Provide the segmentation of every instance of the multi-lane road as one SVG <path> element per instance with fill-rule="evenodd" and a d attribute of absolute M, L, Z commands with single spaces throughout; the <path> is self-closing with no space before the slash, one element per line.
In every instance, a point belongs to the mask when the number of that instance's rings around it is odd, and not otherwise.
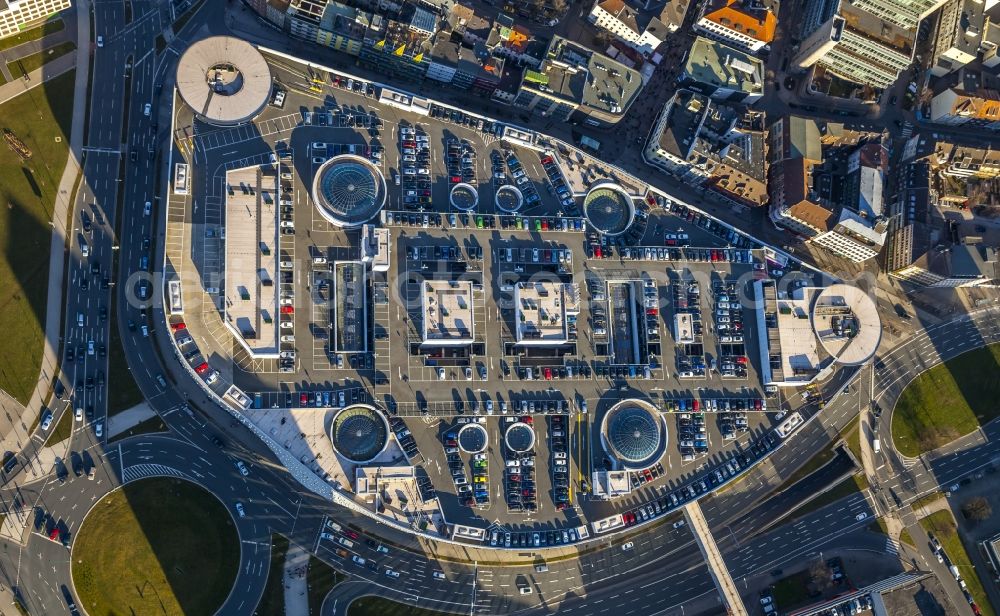
<path fill-rule="evenodd" d="M 371 525 L 370 519 L 333 510 L 330 504 L 300 490 L 287 472 L 268 461 L 271 457 L 249 432 L 229 422 L 224 412 L 206 403 L 200 390 L 173 361 L 161 307 L 150 307 L 144 317 L 128 292 L 146 255 L 152 268 L 163 248 L 156 222 L 164 217 L 157 205 L 156 169 L 165 161 L 149 157 L 150 143 L 158 153 L 168 141 L 157 82 L 170 92 L 169 60 L 201 24 L 218 25 L 221 7 L 206 6 L 160 59 L 150 51 L 166 20 L 166 6 L 136 0 L 130 24 L 120 3 L 97 3 L 93 8 L 94 32 L 104 37 L 104 47 L 94 48 L 93 87 L 83 185 L 77 198 L 66 300 L 66 343 L 84 346 L 84 356 L 64 364 L 68 391 L 82 384 L 82 394 L 73 393 L 74 406 L 93 406 L 96 420 L 75 426 L 71 449 L 99 463 L 98 479 L 51 475 L 29 484 L 8 483 L 2 500 L 23 502 L 31 525 L 38 511 L 65 525 L 71 537 L 96 499 L 125 482 L 154 474 L 183 476 L 208 488 L 234 513 L 242 544 L 240 576 L 221 614 L 245 614 L 256 604 L 265 583 L 271 532 L 283 533 L 332 562 L 339 562 L 317 536 L 327 514 L 410 549 L 395 548 L 379 562 L 408 573 L 399 583 L 348 563 L 340 565 L 365 583 L 341 586 L 325 607 L 325 613 L 341 613 L 351 595 L 373 592 L 434 607 L 497 613 L 559 609 L 576 614 L 598 614 L 613 611 L 653 614 L 715 601 L 712 581 L 688 529 L 665 524 L 638 535 L 628 551 L 617 540 L 575 559 L 551 564 L 541 573 L 529 565 L 498 567 L 443 561 L 416 549 L 413 539 Z M 833 390 L 855 383 L 737 486 L 704 502 L 706 516 L 735 578 L 742 579 L 835 544 L 843 548 L 886 549 L 884 537 L 865 532 L 857 514 L 874 515 L 878 507 L 867 492 L 853 496 L 760 534 L 769 518 L 790 509 L 805 496 L 795 493 L 762 499 L 841 431 L 866 403 L 868 371 L 842 372 Z M 98 371 L 109 372 L 99 347 L 108 344 L 108 322 L 100 317 L 114 293 L 126 359 L 141 390 L 172 430 L 168 435 L 135 437 L 107 447 L 92 427 L 106 415 L 106 391 L 96 384 Z M 881 357 L 874 388 L 883 407 L 889 408 L 904 385 L 927 366 L 1000 337 L 988 314 L 981 314 L 928 328 Z M 0 575 L 20 593 L 32 613 L 58 613 L 65 609 L 65 587 L 70 586 L 68 550 L 33 532 L 24 546 L 11 544 L 0 556 Z M 907 501 L 989 463 L 999 453 L 994 440 L 1000 430 L 991 427 L 918 462 L 890 458 L 879 484 Z M 150 339 L 127 327 L 128 320 L 151 326 Z M 240 458 L 252 469 L 244 478 L 232 464 Z M 228 447 L 221 451 L 210 439 L 225 432 Z M 245 503 L 247 518 L 235 516 L 234 502 Z M 87 233 L 79 213 L 87 212 L 94 228 Z M 162 388 L 155 377 L 163 372 L 174 387 Z M 533 594 L 521 597 L 515 588 L 528 583 Z M 111 269 L 116 251 L 119 257 L 116 277 Z M 437 570 L 445 571 L 445 582 L 432 577 Z M 118 285 L 104 289 L 104 276 Z M 95 387 L 87 389 L 87 377 L 95 378 Z M 86 348 L 94 341 L 94 356 Z"/>

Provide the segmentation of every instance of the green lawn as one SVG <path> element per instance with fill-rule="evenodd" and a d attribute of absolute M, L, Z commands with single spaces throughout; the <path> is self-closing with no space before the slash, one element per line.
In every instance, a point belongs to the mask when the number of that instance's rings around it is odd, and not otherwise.
<path fill-rule="evenodd" d="M 435 611 L 400 603 L 379 597 L 362 597 L 352 603 L 348 609 L 348 616 L 446 616 L 444 612 Z"/>
<path fill-rule="evenodd" d="M 271 555 L 268 575 L 266 585 L 255 614 L 259 616 L 279 616 L 284 614 L 284 583 L 283 579 L 285 558 L 289 545 L 287 538 L 278 534 L 272 534 L 271 545 Z"/>
<path fill-rule="evenodd" d="M 77 48 L 73 42 L 65 42 L 34 54 L 29 55 L 14 61 L 8 62 L 8 68 L 15 79 L 19 79 L 25 74 L 42 67 L 45 64 L 63 55 L 73 52 Z"/>
<path fill-rule="evenodd" d="M 811 579 L 808 569 L 785 577 L 777 581 L 771 588 L 775 604 L 781 612 L 787 612 L 811 601 L 808 588 Z"/>
<path fill-rule="evenodd" d="M 52 211 L 57 189 L 67 160 L 73 103 L 75 71 L 70 71 L 0 106 L 0 128 L 9 128 L 32 151 L 32 157 L 23 163 L 5 143 L 0 141 L 0 282 L 0 330 L 5 331 L 5 343 L 0 350 L 0 387 L 23 404 L 27 404 L 38 378 L 43 345 L 50 249 Z"/>
<path fill-rule="evenodd" d="M 342 577 L 335 569 L 323 561 L 311 555 L 309 561 L 307 577 L 309 596 L 309 615 L 314 616 L 319 615 L 323 600 L 334 586 L 341 581 Z"/>
<path fill-rule="evenodd" d="M 155 614 L 166 616 L 215 613 L 227 597 L 236 578 L 240 554 L 239 538 L 229 512 L 214 496 L 192 483 L 169 478 L 152 478 L 129 483 L 102 499 L 86 518 L 77 534 L 72 553 L 72 577 L 83 608 L 90 614 Z"/>
<path fill-rule="evenodd" d="M 855 458 L 860 464 L 861 460 L 861 454 L 860 439 L 861 435 L 860 422 L 860 415 L 850 422 L 841 433 L 841 435 L 847 447 Z"/>
<path fill-rule="evenodd" d="M 8 49 L 24 43 L 40 39 L 44 36 L 58 32 L 65 28 L 65 24 L 60 18 L 56 18 L 36 27 L 31 28 L 11 37 L 0 39 L 0 51 Z"/>
<path fill-rule="evenodd" d="M 143 434 L 158 433 L 168 431 L 168 427 L 158 415 L 142 421 L 124 432 L 117 435 L 108 441 L 109 443 L 134 436 Z"/>
<path fill-rule="evenodd" d="M 934 449 L 975 430 L 982 424 L 998 416 L 1000 409 L 995 400 L 1000 399 L 1000 343 L 962 354 L 921 374 L 903 392 L 892 415 L 892 436 L 895 447 L 904 455 L 915 456 Z"/>
<path fill-rule="evenodd" d="M 899 540 L 900 542 L 905 543 L 911 546 L 916 547 L 916 545 L 911 535 L 908 530 L 904 528 L 900 533 Z"/>
<path fill-rule="evenodd" d="M 995 613 L 984 590 L 981 581 L 968 557 L 966 550 L 958 534 L 955 521 L 950 511 L 942 510 L 920 520 L 921 526 L 926 530 L 933 533 L 940 542 L 943 550 L 951 563 L 957 566 L 983 616 L 994 616 Z"/>
<path fill-rule="evenodd" d="M 939 491 L 935 491 L 914 500 L 911 504 L 911 508 L 916 509 L 926 506 L 944 497 L 944 493 Z"/>

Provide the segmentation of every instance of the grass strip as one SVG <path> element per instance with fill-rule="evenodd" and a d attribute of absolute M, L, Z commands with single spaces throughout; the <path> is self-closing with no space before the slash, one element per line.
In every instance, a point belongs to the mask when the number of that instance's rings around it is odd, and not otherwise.
<path fill-rule="evenodd" d="M 868 488 L 868 484 L 867 480 L 863 474 L 859 473 L 845 479 L 832 488 L 794 510 L 793 515 L 796 517 L 801 517 L 846 497 L 860 492 Z"/>
<path fill-rule="evenodd" d="M 48 447 L 59 443 L 65 440 L 71 436 L 74 417 L 74 409 L 70 404 L 46 440 L 44 446 Z"/>
<path fill-rule="evenodd" d="M 320 614 L 323 601 L 335 585 L 341 581 L 343 576 L 329 565 L 317 557 L 310 555 L 307 575 L 309 612 L 310 616 L 315 616 Z"/>
<path fill-rule="evenodd" d="M 894 446 L 903 455 L 914 457 L 942 446 L 977 429 L 981 425 L 1000 415 L 1000 406 L 995 403 L 1000 397 L 1000 343 L 964 353 L 926 371 L 913 380 L 903 391 L 892 414 L 891 432 Z"/>
<path fill-rule="evenodd" d="M 45 64 L 54 60 L 57 58 L 75 51 L 76 45 L 72 42 L 65 42 L 55 46 L 8 63 L 8 68 L 15 79 L 23 78 L 25 74 L 40 68 Z"/>
<path fill-rule="evenodd" d="M 940 491 L 934 491 L 918 498 L 911 502 L 911 508 L 915 510 L 919 508 L 927 506 L 945 497 L 944 493 Z"/>
<path fill-rule="evenodd" d="M 271 551 L 268 575 L 266 585 L 255 614 L 261 616 L 279 616 L 285 614 L 284 601 L 284 564 L 289 545 L 288 539 L 278 534 L 271 534 Z"/>
<path fill-rule="evenodd" d="M 22 44 L 40 39 L 47 35 L 54 34 L 61 31 L 65 28 L 65 24 L 61 18 L 55 18 L 40 25 L 24 31 L 16 35 L 2 39 L 0 39 L 0 51 L 7 50 Z"/>
<path fill-rule="evenodd" d="M 128 430 L 117 435 L 113 438 L 109 440 L 109 444 L 122 439 L 144 434 L 159 433 L 168 431 L 168 427 L 158 415 L 140 422 Z"/>
<path fill-rule="evenodd" d="M 943 550 L 947 556 L 949 561 L 958 568 L 962 578 L 966 583 L 968 591 L 973 597 L 983 616 L 995 616 L 994 610 L 983 587 L 976 570 L 970 560 L 957 531 L 957 526 L 954 518 L 949 510 L 943 510 L 934 513 L 920 520 L 921 526 L 926 530 L 933 533 L 940 542 Z"/>
<path fill-rule="evenodd" d="M 0 106 L 0 128 L 10 129 L 31 152 L 31 158 L 22 161 L 5 143 L 0 142 L 0 282 L 0 328 L 4 333 L 5 343 L 0 350 L 0 386 L 23 405 L 27 405 L 37 383 L 44 345 L 44 332 L 48 294 L 48 279 L 53 213 L 59 184 L 67 161 L 73 107 L 75 71 L 71 70 L 30 90 Z"/>
<path fill-rule="evenodd" d="M 912 547 L 917 547 L 909 531 L 904 528 L 901 532 L 899 538 L 900 542 L 908 545 Z"/>

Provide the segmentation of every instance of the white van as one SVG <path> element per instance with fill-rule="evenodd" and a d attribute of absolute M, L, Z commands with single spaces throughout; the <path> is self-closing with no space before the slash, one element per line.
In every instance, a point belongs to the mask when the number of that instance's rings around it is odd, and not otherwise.
<path fill-rule="evenodd" d="M 80 242 L 80 247 L 81 253 L 83 257 L 89 257 L 89 246 L 86 241 L 82 240 Z"/>
<path fill-rule="evenodd" d="M 80 328 L 84 326 L 84 316 L 82 312 L 77 314 L 77 324 Z"/>

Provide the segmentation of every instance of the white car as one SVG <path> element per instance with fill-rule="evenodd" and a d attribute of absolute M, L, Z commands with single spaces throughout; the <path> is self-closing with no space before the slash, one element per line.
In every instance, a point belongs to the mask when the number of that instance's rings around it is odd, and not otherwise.
<path fill-rule="evenodd" d="M 445 374 L 445 369 L 441 367 L 437 368 L 437 372 L 439 380 L 445 380 L 446 372 Z"/>
<path fill-rule="evenodd" d="M 95 436 L 99 438 L 101 438 L 103 434 L 103 422 L 97 422 L 95 425 Z"/>
<path fill-rule="evenodd" d="M 151 213 L 151 202 L 147 201 L 146 201 L 144 205 L 144 215 L 149 216 Z"/>
<path fill-rule="evenodd" d="M 46 412 L 46 414 L 41 423 L 41 430 L 47 430 L 51 425 L 53 418 L 52 414 L 50 412 Z"/>
<path fill-rule="evenodd" d="M 400 573 L 394 570 L 390 569 L 386 569 L 385 571 L 385 575 L 394 578 L 398 579 L 400 577 Z"/>
<path fill-rule="evenodd" d="M 440 580 L 444 580 L 447 578 L 446 577 L 443 572 L 439 571 L 434 571 L 432 575 L 436 579 Z"/>
<path fill-rule="evenodd" d="M 244 518 L 245 516 L 245 510 L 242 504 L 243 503 L 237 502 L 235 505 L 235 509 L 237 512 L 240 518 Z"/>
<path fill-rule="evenodd" d="M 78 423 L 79 422 L 83 420 L 83 409 L 78 407 L 75 411 L 75 419 Z"/>
<path fill-rule="evenodd" d="M 563 459 L 563 460 L 567 458 L 567 454 L 564 452 L 553 452 L 553 457 L 556 459 Z"/>
<path fill-rule="evenodd" d="M 868 516 L 868 514 L 864 512 L 857 514 L 855 517 L 857 521 L 861 521 L 865 520 Z"/>
<path fill-rule="evenodd" d="M 321 539 L 328 540 L 332 541 L 335 540 L 335 536 L 332 533 L 324 532 L 322 533 L 321 534 Z"/>
<path fill-rule="evenodd" d="M 103 48 L 104 44 L 103 36 L 102 35 L 98 35 L 96 39 L 97 47 L 99 48 Z"/>
<path fill-rule="evenodd" d="M 235 464 L 236 467 L 239 471 L 242 476 L 248 476 L 249 472 L 245 464 L 241 461 L 236 461 Z"/>
<path fill-rule="evenodd" d="M 630 541 L 622 545 L 622 550 L 624 551 L 628 551 L 633 549 L 634 547 L 634 543 Z"/>
<path fill-rule="evenodd" d="M 151 104 L 147 102 L 144 106 L 143 111 L 144 116 L 149 117 L 151 114 Z"/>

